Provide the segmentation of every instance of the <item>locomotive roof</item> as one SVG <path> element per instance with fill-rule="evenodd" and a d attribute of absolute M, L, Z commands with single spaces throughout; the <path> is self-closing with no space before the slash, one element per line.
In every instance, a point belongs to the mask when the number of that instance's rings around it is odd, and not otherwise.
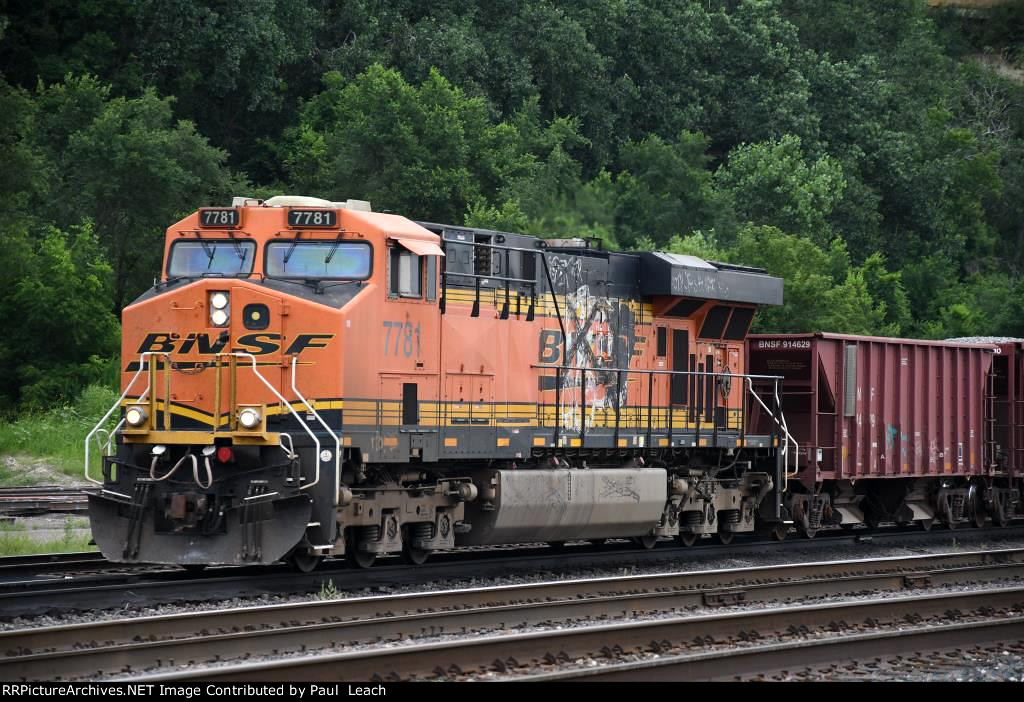
<path fill-rule="evenodd" d="M 573 256 L 591 260 L 604 259 L 608 261 L 607 283 L 620 289 L 629 288 L 639 295 L 682 297 L 761 305 L 781 305 L 783 300 L 783 280 L 757 268 L 704 260 L 695 256 L 665 252 L 616 252 L 590 246 L 581 240 L 547 240 L 532 236 L 484 229 L 420 222 L 422 226 L 438 234 L 448 243 L 468 241 L 469 237 L 514 248 L 543 250 L 550 256 L 559 258 Z"/>

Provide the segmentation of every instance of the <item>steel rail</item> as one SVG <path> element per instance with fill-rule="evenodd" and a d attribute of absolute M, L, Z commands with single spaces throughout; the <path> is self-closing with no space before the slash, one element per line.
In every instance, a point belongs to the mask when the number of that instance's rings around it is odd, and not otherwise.
<path fill-rule="evenodd" d="M 906 617 L 944 619 L 932 625 L 961 622 L 966 612 L 990 613 L 999 612 L 1020 622 L 1024 616 L 1024 587 L 998 587 L 959 592 L 852 600 L 699 615 L 670 616 L 654 619 L 552 629 L 522 633 L 506 633 L 450 638 L 419 644 L 368 648 L 352 651 L 314 654 L 252 662 L 232 661 L 136 675 L 126 670 L 113 677 L 131 678 L 133 682 L 200 680 L 211 682 L 264 680 L 289 681 L 330 680 L 334 681 L 446 679 L 530 671 L 578 659 L 613 658 L 623 654 L 663 653 L 673 647 L 727 643 L 734 646 L 745 640 L 787 635 L 799 641 L 801 629 L 852 628 L 847 622 L 870 628 L 905 626 L 911 623 Z"/>
<path fill-rule="evenodd" d="M 740 539 L 727 546 L 715 543 L 686 547 L 665 543 L 651 550 L 624 547 L 596 548 L 586 543 L 556 551 L 536 544 L 464 549 L 438 554 L 425 565 L 411 567 L 391 557 L 369 570 L 352 570 L 341 560 L 328 560 L 312 574 L 300 574 L 281 566 L 211 568 L 198 576 L 172 567 L 111 563 L 102 567 L 116 571 L 68 578 L 58 567 L 42 567 L 51 577 L 41 578 L 27 562 L 19 578 L 4 577 L 0 582 L 0 617 L 28 617 L 46 614 L 190 602 L 204 602 L 267 594 L 304 594 L 317 591 L 329 581 L 340 591 L 375 587 L 414 586 L 442 581 L 570 571 L 582 569 L 651 566 L 685 567 L 686 561 L 718 557 L 792 553 L 800 559 L 826 559 L 837 546 L 864 548 L 868 552 L 876 546 L 914 547 L 919 545 L 968 547 L 972 543 L 990 548 L 993 539 L 1019 539 L 1024 533 L 1020 528 L 991 528 L 950 532 L 898 530 L 870 534 L 842 533 L 833 537 L 777 542 L 760 538 Z M 8 572 L 19 574 L 16 560 Z"/>
<path fill-rule="evenodd" d="M 0 679 L 44 679 L 56 672 L 77 677 L 153 668 L 172 660 L 212 660 L 330 647 L 339 640 L 348 643 L 535 624 L 559 620 L 634 616 L 691 608 L 870 592 L 893 592 L 964 581 L 987 582 L 1024 577 L 1024 549 L 1001 550 L 775 566 L 582 579 L 322 601 L 166 615 L 0 632 L 0 649 L 9 653 L 0 660 Z"/>
<path fill-rule="evenodd" d="M 925 625 L 913 625 L 866 633 L 843 633 L 768 645 L 720 648 L 710 651 L 652 656 L 634 661 L 584 668 L 580 667 L 529 676 L 528 680 L 541 682 L 576 681 L 626 682 L 736 680 L 786 671 L 791 674 L 801 671 L 853 660 L 873 661 L 886 656 L 1005 643 L 1017 640 L 1024 641 L 1024 614 L 997 619 Z"/>

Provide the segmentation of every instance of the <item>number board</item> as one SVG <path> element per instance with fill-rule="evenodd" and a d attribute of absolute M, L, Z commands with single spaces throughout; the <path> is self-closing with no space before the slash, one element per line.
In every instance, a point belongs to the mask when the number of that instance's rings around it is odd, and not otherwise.
<path fill-rule="evenodd" d="M 240 213 L 237 209 L 213 208 L 205 208 L 199 210 L 199 224 L 203 227 L 234 227 L 240 225 Z"/>
<path fill-rule="evenodd" d="M 337 226 L 337 213 L 335 210 L 323 209 L 290 209 L 288 212 L 288 223 L 289 227 L 298 228 L 329 228 Z"/>

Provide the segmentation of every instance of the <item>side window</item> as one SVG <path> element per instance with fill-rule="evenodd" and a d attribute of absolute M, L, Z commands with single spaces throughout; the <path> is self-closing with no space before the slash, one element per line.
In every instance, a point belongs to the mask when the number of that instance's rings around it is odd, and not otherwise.
<path fill-rule="evenodd" d="M 422 298 L 423 258 L 401 247 L 395 247 L 390 250 L 390 261 L 389 272 L 390 284 L 389 291 L 391 296 L 411 298 Z"/>

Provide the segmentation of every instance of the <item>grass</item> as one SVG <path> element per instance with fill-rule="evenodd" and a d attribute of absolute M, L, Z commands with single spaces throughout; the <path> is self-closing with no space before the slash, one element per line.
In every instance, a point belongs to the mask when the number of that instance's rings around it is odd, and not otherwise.
<path fill-rule="evenodd" d="M 8 523 L 0 524 L 0 556 L 9 556 L 45 553 L 56 553 L 90 551 L 97 550 L 96 546 L 88 544 L 91 538 L 89 534 L 80 535 L 76 533 L 76 528 L 82 520 L 71 518 L 65 521 L 63 535 L 57 538 L 40 539 L 34 538 L 23 523 Z"/>
<path fill-rule="evenodd" d="M 117 399 L 117 394 L 105 387 L 94 385 L 85 389 L 75 403 L 46 411 L 19 417 L 11 422 L 0 421 L 0 455 L 24 455 L 43 459 L 68 476 L 81 479 L 84 453 L 84 439 L 102 416 Z M 0 485 L 18 486 L 32 484 L 38 480 L 11 470 L 0 463 Z M 98 474 L 99 459 L 92 466 L 93 475 Z M 98 455 L 98 451 L 93 451 L 91 455 Z"/>
<path fill-rule="evenodd" d="M 20 487 L 32 485 L 39 482 L 35 476 L 27 475 L 16 471 L 3 464 L 0 464 L 0 486 L 9 487 Z M 0 428 L 1 433 L 4 428 Z"/>

